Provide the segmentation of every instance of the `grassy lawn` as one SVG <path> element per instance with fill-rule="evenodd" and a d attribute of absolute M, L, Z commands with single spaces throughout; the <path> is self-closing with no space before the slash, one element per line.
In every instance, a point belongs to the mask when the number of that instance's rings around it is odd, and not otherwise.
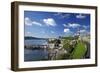
<path fill-rule="evenodd" d="M 75 59 L 79 59 L 83 58 L 87 50 L 85 43 L 81 42 L 78 42 L 75 48 L 72 53 L 71 52 L 70 58 Z"/>

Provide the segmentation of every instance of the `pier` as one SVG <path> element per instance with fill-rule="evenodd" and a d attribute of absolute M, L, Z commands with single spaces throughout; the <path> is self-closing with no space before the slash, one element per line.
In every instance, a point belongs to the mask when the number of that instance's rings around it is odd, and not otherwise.
<path fill-rule="evenodd" d="M 33 49 L 31 50 L 38 49 L 46 49 L 50 46 L 46 45 L 25 45 L 24 47 L 27 49 Z"/>

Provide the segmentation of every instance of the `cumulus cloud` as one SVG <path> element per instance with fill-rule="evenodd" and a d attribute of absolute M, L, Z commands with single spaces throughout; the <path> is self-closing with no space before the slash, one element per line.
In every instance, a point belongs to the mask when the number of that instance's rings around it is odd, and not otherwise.
<path fill-rule="evenodd" d="M 85 33 L 87 31 L 83 29 L 84 30 L 80 30 L 80 33 Z"/>
<path fill-rule="evenodd" d="M 29 17 L 25 17 L 25 25 L 30 26 L 35 25 L 42 26 L 42 24 L 36 21 L 32 21 Z"/>
<path fill-rule="evenodd" d="M 58 16 L 62 19 L 62 18 L 66 18 L 70 17 L 70 14 L 66 13 L 67 14 L 63 13 L 58 13 L 60 12 L 56 13 L 53 15 Z"/>
<path fill-rule="evenodd" d="M 37 25 L 42 26 L 42 24 L 35 21 L 34 21 L 31 23 Z"/>
<path fill-rule="evenodd" d="M 62 13 L 61 18 L 69 18 L 70 16 L 70 14 L 63 14 Z"/>
<path fill-rule="evenodd" d="M 43 19 L 43 22 L 48 26 L 56 26 L 56 23 L 54 19 L 52 18 L 46 18 L 48 19 Z"/>
<path fill-rule="evenodd" d="M 31 26 L 32 25 L 32 21 L 27 17 L 25 19 L 25 25 Z"/>
<path fill-rule="evenodd" d="M 81 35 L 90 35 L 90 32 L 84 29 L 83 29 L 79 31 Z"/>
<path fill-rule="evenodd" d="M 86 17 L 85 15 L 79 14 L 77 16 L 76 14 L 76 18 L 82 19 Z"/>
<path fill-rule="evenodd" d="M 67 24 L 63 24 L 64 27 L 68 27 L 68 25 Z"/>
<path fill-rule="evenodd" d="M 84 27 L 85 29 L 89 28 L 89 26 L 83 25 L 83 29 Z"/>
<path fill-rule="evenodd" d="M 68 32 L 71 32 L 70 29 L 66 28 L 65 27 L 64 32 L 70 33 Z"/>
<path fill-rule="evenodd" d="M 81 24 L 74 23 L 68 23 L 68 27 L 76 28 L 81 26 L 79 25 Z"/>

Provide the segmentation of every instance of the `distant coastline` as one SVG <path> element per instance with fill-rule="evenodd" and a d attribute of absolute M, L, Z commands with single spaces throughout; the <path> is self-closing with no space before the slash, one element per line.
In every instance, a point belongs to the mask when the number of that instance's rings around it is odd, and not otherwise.
<path fill-rule="evenodd" d="M 41 38 L 29 36 L 25 36 L 24 39 L 27 40 L 37 39 L 40 40 L 48 40 L 48 38 Z"/>

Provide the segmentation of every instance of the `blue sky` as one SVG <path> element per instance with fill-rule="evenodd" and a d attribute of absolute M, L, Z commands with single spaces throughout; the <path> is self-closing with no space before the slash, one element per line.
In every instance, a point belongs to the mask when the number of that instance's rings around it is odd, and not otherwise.
<path fill-rule="evenodd" d="M 24 11 L 24 18 L 25 32 L 25 36 L 30 36 L 42 38 L 56 38 L 60 36 L 71 36 L 77 34 L 78 30 L 80 30 L 79 32 L 82 34 L 89 34 L 90 32 L 90 14 L 78 13 L 71 13 L 55 12 L 49 12 L 33 11 Z"/>

